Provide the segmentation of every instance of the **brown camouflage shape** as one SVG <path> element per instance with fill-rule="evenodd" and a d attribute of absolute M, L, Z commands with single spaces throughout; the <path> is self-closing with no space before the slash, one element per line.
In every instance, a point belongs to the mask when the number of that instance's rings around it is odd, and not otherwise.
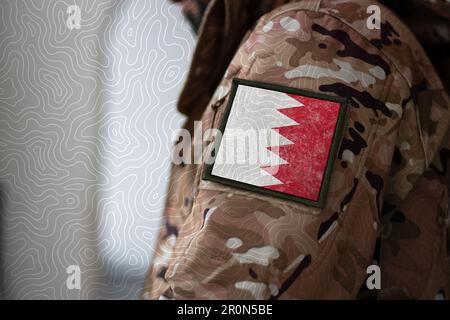
<path fill-rule="evenodd" d="M 227 94 L 234 77 L 277 84 L 345 97 L 349 102 L 348 122 L 334 166 L 325 208 L 320 209 L 202 180 L 203 165 L 184 164 L 173 167 L 165 214 L 166 223 L 161 229 L 153 265 L 147 277 L 143 298 L 210 299 L 354 299 L 365 283 L 367 266 L 373 263 L 377 239 L 381 237 L 379 263 L 382 273 L 382 288 L 378 292 L 378 298 L 398 298 L 421 299 L 446 298 L 450 293 L 450 263 L 448 250 L 449 148 L 449 99 L 431 63 L 415 38 L 402 22 L 382 5 L 382 31 L 366 29 L 367 7 L 374 1 L 325 1 L 311 0 L 278 5 L 267 11 L 246 34 L 229 65 L 223 56 L 216 64 L 210 57 L 220 55 L 216 50 L 224 45 L 219 22 L 233 17 L 218 18 L 229 1 L 211 1 L 200 31 L 200 38 L 189 77 L 180 99 L 179 108 L 191 116 L 185 127 L 192 131 L 192 120 L 201 118 L 204 130 L 217 126 L 225 107 L 219 107 L 215 116 L 212 105 Z M 249 25 L 248 17 L 237 17 L 231 23 L 236 30 Z M 225 62 L 228 66 L 218 86 L 213 80 L 221 75 Z M 238 44 L 240 38 L 228 40 L 231 47 Z M 212 97 L 211 87 L 217 87 Z"/>

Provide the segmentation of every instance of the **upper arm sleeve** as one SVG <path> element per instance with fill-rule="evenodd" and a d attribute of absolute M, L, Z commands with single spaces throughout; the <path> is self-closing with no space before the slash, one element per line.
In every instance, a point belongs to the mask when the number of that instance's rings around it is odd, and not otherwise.
<path fill-rule="evenodd" d="M 412 112 L 405 115 L 402 103 L 410 93 L 393 67 L 378 50 L 353 29 L 334 17 L 319 12 L 303 10 L 291 10 L 264 16 L 241 46 L 232 61 L 212 102 L 226 95 L 234 77 L 285 86 L 343 97 L 348 100 L 349 107 L 345 129 L 334 159 L 329 189 L 324 208 L 317 208 L 201 179 L 204 166 L 199 167 L 192 210 L 182 228 L 166 276 L 174 298 L 258 299 L 296 298 L 354 298 L 366 276 L 366 267 L 372 263 L 372 255 L 380 229 L 380 219 L 384 195 L 390 184 L 390 170 L 396 147 L 401 122 L 410 122 L 413 129 L 406 138 L 412 151 L 417 152 L 417 160 L 425 163 L 419 128 Z M 202 117 L 204 128 L 217 127 L 224 110 L 219 110 L 216 115 L 209 106 Z M 402 176 L 399 181 L 408 181 L 408 176 Z M 397 189 L 391 193 L 400 194 Z"/>

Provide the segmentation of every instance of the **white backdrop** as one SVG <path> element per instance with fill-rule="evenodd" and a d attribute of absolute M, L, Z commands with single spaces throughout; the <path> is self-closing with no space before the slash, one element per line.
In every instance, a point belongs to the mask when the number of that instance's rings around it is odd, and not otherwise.
<path fill-rule="evenodd" d="M 152 253 L 167 185 L 170 141 L 173 131 L 180 126 L 183 118 L 175 109 L 175 102 L 186 74 L 195 39 L 178 6 L 164 1 L 62 0 L 56 1 L 0 0 L 0 130 L 1 254 L 2 288 L 4 297 L 25 299 L 48 298 L 138 298 Z M 81 272 L 81 289 L 68 290 L 66 268 L 70 265 L 79 265 Z M 67 8 L 77 4 L 81 13 L 80 29 L 69 29 L 66 23 L 68 17 Z"/>

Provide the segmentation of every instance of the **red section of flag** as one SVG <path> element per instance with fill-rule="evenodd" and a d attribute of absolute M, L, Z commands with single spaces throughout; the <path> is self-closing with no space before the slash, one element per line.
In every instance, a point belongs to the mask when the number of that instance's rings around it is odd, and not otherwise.
<path fill-rule="evenodd" d="M 340 109 L 340 104 L 336 102 L 290 94 L 289 96 L 304 104 L 302 106 L 277 110 L 297 122 L 298 125 L 281 127 L 276 129 L 280 134 L 294 143 L 275 147 L 269 149 L 288 162 L 275 167 L 268 167 L 262 168 L 283 183 L 278 185 L 264 186 L 265 188 L 294 195 L 315 201 L 317 201 L 319 196 L 323 178 L 330 153 L 330 149 L 334 134 Z"/>

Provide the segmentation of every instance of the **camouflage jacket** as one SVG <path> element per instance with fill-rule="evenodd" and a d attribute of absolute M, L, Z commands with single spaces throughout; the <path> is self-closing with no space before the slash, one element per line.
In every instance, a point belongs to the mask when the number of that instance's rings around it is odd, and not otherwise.
<path fill-rule="evenodd" d="M 329 0 L 277 1 L 239 1 L 215 0 L 208 5 L 187 82 L 179 100 L 179 110 L 190 116 L 184 127 L 192 132 L 194 120 L 201 119 L 204 129 L 217 126 L 224 113 L 224 104 L 215 104 L 227 99 L 233 77 L 270 83 L 343 97 L 348 101 L 348 118 L 332 168 L 329 188 L 324 207 L 318 208 L 202 179 L 205 164 L 173 165 L 165 212 L 154 259 L 146 280 L 143 299 L 352 299 L 363 293 L 369 265 L 378 264 L 381 271 L 381 289 L 377 290 L 377 297 L 383 299 L 401 298 L 418 299 L 444 298 L 450 296 L 450 267 L 448 231 L 449 181 L 449 98 L 428 57 L 410 30 L 388 9 L 381 4 L 381 30 L 366 28 L 367 9 L 374 1 L 333 1 Z"/>

